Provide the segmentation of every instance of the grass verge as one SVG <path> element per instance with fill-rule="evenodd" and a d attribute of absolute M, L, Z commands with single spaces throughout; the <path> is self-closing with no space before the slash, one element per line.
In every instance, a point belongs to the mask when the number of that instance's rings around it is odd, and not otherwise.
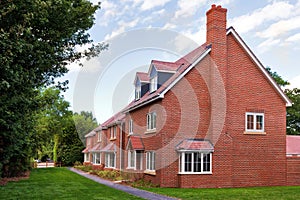
<path fill-rule="evenodd" d="M 63 200 L 70 199 L 114 199 L 118 200 L 123 199 L 141 199 L 139 198 L 121 191 L 117 190 L 111 188 L 100 184 L 74 173 L 65 168 L 42 168 L 40 169 L 33 169 L 31 173 L 30 178 L 26 180 L 21 180 L 18 182 L 10 182 L 4 186 L 0 186 L 0 199 L 41 199 L 46 200 L 65 199 Z"/>
<path fill-rule="evenodd" d="M 291 200 L 300 199 L 300 186 L 283 186 L 281 187 L 264 187 L 242 188 L 224 188 L 218 189 L 220 188 L 214 189 L 192 189 L 170 188 L 139 188 L 142 189 L 147 190 L 152 192 L 170 196 L 175 197 L 186 200 L 204 199 L 225 200 L 230 200 L 234 199 L 243 200 L 251 200 L 255 199 L 270 200 Z"/>

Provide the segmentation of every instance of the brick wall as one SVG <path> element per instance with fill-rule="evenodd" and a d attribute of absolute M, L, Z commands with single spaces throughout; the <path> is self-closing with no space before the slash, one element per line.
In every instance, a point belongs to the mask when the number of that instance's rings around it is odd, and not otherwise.
<path fill-rule="evenodd" d="M 300 185 L 300 157 L 298 156 L 299 157 L 293 156 L 295 157 L 287 157 L 287 185 Z"/>

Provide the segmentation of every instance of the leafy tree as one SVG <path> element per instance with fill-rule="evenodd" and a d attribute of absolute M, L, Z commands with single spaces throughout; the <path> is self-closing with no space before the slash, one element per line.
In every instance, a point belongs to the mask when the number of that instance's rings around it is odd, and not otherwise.
<path fill-rule="evenodd" d="M 82 45 L 92 43 L 87 32 L 92 26 L 94 22 L 94 13 L 101 7 L 98 5 L 93 5 L 87 0 L 5 0 L 0 2 L 0 66 L 1 70 L 0 77 L 0 172 L 1 176 L 17 176 L 29 167 L 29 158 L 33 153 L 33 147 L 31 131 L 34 125 L 34 113 L 39 107 L 35 99 L 38 94 L 37 88 L 47 85 L 53 84 L 56 77 L 60 77 L 68 71 L 66 67 L 70 62 L 73 62 L 85 57 L 89 58 L 96 55 L 102 50 L 106 48 L 105 44 L 94 45 L 87 51 L 79 52 L 76 47 Z M 65 88 L 66 83 L 59 83 L 58 87 Z"/>
<path fill-rule="evenodd" d="M 292 135 L 300 135 L 300 89 L 296 88 L 292 89 L 293 90 L 286 89 L 285 92 L 289 98 L 290 98 L 293 103 L 292 107 L 288 107 L 287 110 L 287 134 Z"/>
<path fill-rule="evenodd" d="M 289 98 L 292 102 L 293 104 L 292 106 L 287 108 L 287 128 L 286 130 L 288 135 L 300 135 L 300 89 L 296 88 L 295 88 L 291 90 L 289 89 L 285 89 L 284 91 L 285 93 Z M 267 67 L 266 69 L 271 76 L 272 76 L 279 86 L 283 87 L 288 85 L 290 84 L 289 82 L 282 79 L 282 77 L 275 72 L 272 72 L 270 67 Z"/>
<path fill-rule="evenodd" d="M 76 113 L 75 112 L 73 117 L 76 127 L 76 129 L 80 139 L 85 146 L 85 138 L 84 136 L 91 131 L 96 128 L 98 124 L 97 123 L 96 119 L 93 116 L 92 112 L 82 111 L 81 110 L 80 114 Z"/>

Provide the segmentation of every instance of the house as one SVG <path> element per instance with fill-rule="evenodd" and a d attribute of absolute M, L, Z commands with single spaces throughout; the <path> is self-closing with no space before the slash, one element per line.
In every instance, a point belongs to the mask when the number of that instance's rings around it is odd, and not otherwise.
<path fill-rule="evenodd" d="M 289 182 L 293 184 L 293 179 L 300 179 L 300 175 L 291 176 L 287 182 L 286 131 L 286 107 L 291 106 L 291 102 L 272 78 L 233 27 L 227 28 L 226 20 L 227 9 L 214 5 L 207 12 L 207 35 L 205 43 L 176 61 L 172 62 L 153 60 L 150 64 L 148 73 L 138 72 L 134 81 L 135 89 L 135 98 L 128 106 L 105 122 L 91 133 L 87 134 L 87 147 L 83 152 L 85 156 L 85 164 L 92 164 L 96 169 L 101 163 L 105 164 L 105 169 L 112 169 L 130 172 L 163 187 L 178 187 L 187 188 L 268 186 L 285 185 Z"/>

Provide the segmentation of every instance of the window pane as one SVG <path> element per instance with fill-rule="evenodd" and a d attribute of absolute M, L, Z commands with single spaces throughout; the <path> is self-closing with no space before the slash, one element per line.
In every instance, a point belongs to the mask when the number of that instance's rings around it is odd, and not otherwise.
<path fill-rule="evenodd" d="M 203 154 L 203 172 L 210 172 L 211 171 L 210 166 L 210 161 L 211 163 L 210 159 L 211 160 L 210 158 L 210 154 Z"/>
<path fill-rule="evenodd" d="M 257 115 L 256 118 L 256 129 L 259 130 L 263 130 L 263 116 L 259 115 Z"/>
<path fill-rule="evenodd" d="M 190 153 L 186 153 L 185 156 L 185 167 L 184 171 L 187 172 L 191 172 L 192 170 L 192 154 Z"/>
<path fill-rule="evenodd" d="M 247 129 L 254 129 L 254 119 L 253 115 L 247 115 Z"/>
<path fill-rule="evenodd" d="M 194 172 L 201 172 L 201 153 L 195 153 L 193 154 L 194 156 Z"/>

